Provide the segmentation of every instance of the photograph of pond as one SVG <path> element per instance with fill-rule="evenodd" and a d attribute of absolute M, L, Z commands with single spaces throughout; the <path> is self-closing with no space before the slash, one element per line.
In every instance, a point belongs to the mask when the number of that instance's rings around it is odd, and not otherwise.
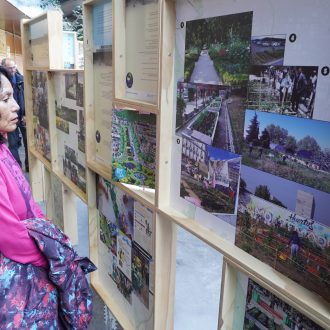
<path fill-rule="evenodd" d="M 154 114 L 130 110 L 113 109 L 112 114 L 112 162 L 113 180 L 126 183 L 153 188 L 155 187 L 155 167 L 156 145 L 156 115 Z"/>
<path fill-rule="evenodd" d="M 330 194 L 330 122 L 313 120 L 257 111 L 248 109 L 245 113 L 244 137 L 245 143 L 242 153 L 242 163 L 246 165 L 272 174 L 313 188 Z"/>
<path fill-rule="evenodd" d="M 263 111 L 300 117 L 309 118 L 313 117 L 314 106 L 316 93 L 318 73 L 318 67 L 312 66 L 265 66 L 255 65 L 251 67 L 249 78 L 247 98 L 247 108 Z"/>
<path fill-rule="evenodd" d="M 220 214 L 234 214 L 236 210 L 236 206 L 237 194 L 241 160 L 239 155 L 223 150 L 195 141 L 190 140 L 183 137 L 182 144 L 181 182 L 180 189 L 180 196 L 199 207 L 215 215 Z"/>
<path fill-rule="evenodd" d="M 299 329 L 320 330 L 324 329 L 318 325 L 303 314 L 298 311 L 288 304 L 283 301 L 275 295 L 252 280 L 249 279 L 247 291 L 246 306 L 243 330 L 256 329 L 273 329 L 280 330 Z"/>

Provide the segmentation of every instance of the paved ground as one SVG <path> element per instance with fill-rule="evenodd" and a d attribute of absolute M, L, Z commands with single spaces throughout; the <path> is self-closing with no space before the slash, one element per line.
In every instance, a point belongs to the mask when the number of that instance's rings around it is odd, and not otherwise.
<path fill-rule="evenodd" d="M 190 82 L 195 83 L 202 83 L 213 84 L 218 85 L 222 83 L 222 80 L 215 69 L 213 62 L 210 57 L 207 51 L 203 51 L 199 57 L 198 61 L 195 63 L 195 67 L 191 76 Z"/>

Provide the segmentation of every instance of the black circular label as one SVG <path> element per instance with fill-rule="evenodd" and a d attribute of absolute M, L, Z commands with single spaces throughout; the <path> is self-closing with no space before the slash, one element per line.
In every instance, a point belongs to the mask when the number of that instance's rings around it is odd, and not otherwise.
<path fill-rule="evenodd" d="M 178 137 L 177 142 L 177 144 L 180 144 L 180 139 Z"/>
<path fill-rule="evenodd" d="M 96 139 L 97 143 L 100 143 L 101 137 L 101 135 L 99 131 L 97 129 L 96 134 Z"/>
<path fill-rule="evenodd" d="M 323 76 L 325 76 L 329 75 L 330 71 L 330 68 L 328 66 L 324 66 L 323 68 L 322 66 L 321 72 Z"/>
<path fill-rule="evenodd" d="M 133 84 L 133 76 L 131 72 L 128 72 L 126 76 L 126 84 L 128 88 L 131 88 Z"/>
<path fill-rule="evenodd" d="M 180 25 L 181 28 L 184 28 L 184 22 L 181 22 Z"/>
<path fill-rule="evenodd" d="M 290 42 L 292 42 L 292 43 L 296 41 L 297 37 L 296 34 L 292 33 L 289 37 Z"/>

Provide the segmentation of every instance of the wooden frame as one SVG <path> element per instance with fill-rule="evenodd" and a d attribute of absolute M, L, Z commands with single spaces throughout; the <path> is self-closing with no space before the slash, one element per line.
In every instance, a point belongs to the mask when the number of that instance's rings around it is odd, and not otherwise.
<path fill-rule="evenodd" d="M 111 182 L 113 173 L 111 151 L 112 109 L 117 108 L 148 112 L 156 115 L 156 149 L 155 190 L 116 182 L 112 182 L 114 189 L 118 189 L 152 211 L 154 228 L 154 246 L 152 256 L 154 267 L 153 302 L 148 315 L 154 319 L 148 325 L 148 329 L 172 329 L 174 316 L 176 236 L 177 225 L 204 242 L 224 256 L 218 320 L 218 329 L 231 329 L 235 318 L 236 308 L 235 304 L 239 277 L 250 278 L 314 321 L 325 329 L 330 329 L 330 304 L 316 294 L 308 290 L 239 248 L 213 230 L 203 225 L 201 220 L 184 214 L 171 205 L 171 179 L 173 175 L 174 145 L 179 143 L 173 133 L 175 119 L 172 110 L 176 99 L 175 62 L 175 36 L 178 22 L 176 20 L 176 2 L 171 0 L 158 0 L 159 18 L 158 22 L 159 40 L 156 47 L 158 51 L 157 94 L 155 101 L 145 101 L 127 97 L 125 84 L 127 52 L 126 45 L 126 9 L 124 0 L 101 1 L 89 0 L 83 4 L 85 23 L 84 34 L 85 81 L 84 92 L 86 135 L 86 194 L 79 191 L 71 181 L 60 173 L 58 161 L 54 87 L 52 83 L 54 74 L 61 72 L 77 72 L 59 67 L 34 67 L 25 62 L 25 77 L 29 81 L 32 70 L 47 71 L 49 103 L 50 139 L 52 143 L 52 162 L 48 161 L 34 149 L 33 141 L 33 133 L 30 128 L 29 135 L 31 182 L 35 197 L 39 200 L 45 200 L 45 188 L 48 197 L 52 180 L 49 173 L 56 175 L 62 185 L 64 229 L 76 243 L 77 239 L 76 222 L 67 222 L 68 218 L 76 219 L 75 206 L 75 195 L 88 203 L 90 257 L 100 269 L 91 275 L 91 283 L 122 326 L 126 329 L 136 329 L 138 323 L 134 309 L 123 298 L 115 284 L 110 278 L 103 262 L 107 255 L 100 238 L 100 215 L 97 197 L 98 193 L 96 178 L 100 176 Z M 109 37 L 104 49 L 95 49 L 93 30 L 93 11 L 98 5 L 108 5 L 106 17 L 113 20 Z M 32 84 L 26 83 L 26 96 L 28 124 L 32 128 Z M 97 135 L 101 129 L 102 139 L 107 134 L 103 153 L 108 152 L 104 158 L 98 156 L 99 143 Z M 41 16 L 32 22 L 50 18 L 49 13 Z M 23 32 L 23 48 L 30 48 Z M 29 22 L 24 22 L 21 29 L 27 33 Z M 103 100 L 99 100 L 101 93 L 107 93 Z M 107 52 L 107 58 L 103 57 L 102 52 Z M 49 201 L 48 208 L 52 208 L 52 201 Z M 49 28 L 49 38 L 53 30 Z M 100 124 L 105 124 L 102 131 Z M 106 76 L 99 78 L 103 72 Z"/>
<path fill-rule="evenodd" d="M 65 176 L 59 162 L 63 160 L 59 155 L 60 142 L 59 138 L 60 134 L 56 126 L 56 111 L 55 102 L 58 97 L 54 80 L 57 75 L 79 75 L 83 78 L 83 70 L 71 70 L 63 68 L 63 52 L 58 53 L 59 46 L 63 45 L 63 30 L 58 28 L 62 26 L 62 12 L 58 10 L 52 10 L 42 14 L 35 18 L 27 20 L 22 20 L 21 24 L 25 83 L 25 101 L 30 170 L 29 175 L 34 197 L 39 202 L 44 203 L 47 217 L 51 219 L 69 235 L 73 244 L 78 244 L 77 214 L 76 201 L 77 197 L 83 201 L 87 202 L 87 194 L 74 183 L 69 177 Z M 43 100 L 42 107 L 47 109 L 46 114 L 48 125 L 48 141 L 51 146 L 49 156 L 45 156 L 36 143 L 35 120 L 34 108 L 37 96 L 36 86 L 33 86 L 32 77 L 39 74 L 43 77 L 45 85 L 39 94 L 48 95 Z M 48 33 L 42 37 L 38 46 L 44 57 L 41 64 L 31 60 L 31 26 L 42 23 Z M 70 32 L 74 37 L 74 54 L 75 62 L 77 61 L 76 32 Z M 76 126 L 79 125 L 77 113 Z M 79 98 L 84 98 L 82 93 Z M 75 129 L 74 124 L 70 129 Z"/>

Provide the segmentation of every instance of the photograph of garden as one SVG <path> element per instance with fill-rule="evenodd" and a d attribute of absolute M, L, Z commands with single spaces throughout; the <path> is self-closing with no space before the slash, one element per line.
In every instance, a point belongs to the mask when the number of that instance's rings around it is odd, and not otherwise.
<path fill-rule="evenodd" d="M 282 330 L 300 329 L 317 330 L 323 330 L 323 328 L 318 325 L 304 315 L 283 301 L 275 295 L 249 278 L 247 292 L 246 307 L 245 312 L 244 325 L 243 329 L 245 330 L 258 329 L 263 330 L 267 329 Z"/>
<path fill-rule="evenodd" d="M 153 114 L 127 110 L 120 110 L 114 109 L 112 113 L 112 162 L 113 180 L 126 183 L 153 188 L 155 187 L 155 167 L 156 145 L 156 116 Z"/>
<path fill-rule="evenodd" d="M 304 287 L 319 294 L 330 302 L 330 227 L 316 221 L 302 217 L 282 207 L 254 195 L 245 190 L 243 181 L 240 187 L 240 193 L 238 207 L 238 214 L 236 226 L 235 244 L 244 250 L 300 284 Z M 260 193 L 263 188 L 259 187 L 257 193 Z"/>
<path fill-rule="evenodd" d="M 242 153 L 242 160 L 243 164 L 272 174 L 313 188 L 330 194 L 330 122 L 314 120 L 263 112 L 251 110 L 246 110 L 245 115 L 244 137 L 245 143 Z"/>
<path fill-rule="evenodd" d="M 286 35 L 270 35 L 266 36 L 253 36 L 251 39 L 251 64 L 256 65 L 271 65 L 276 66 L 283 65 L 285 48 Z"/>
<path fill-rule="evenodd" d="M 194 83 L 212 84 L 236 86 L 240 85 L 248 80 L 248 75 L 250 59 L 250 48 L 253 12 L 245 12 L 243 13 L 200 19 L 186 22 L 185 54 L 184 65 L 184 81 Z"/>
<path fill-rule="evenodd" d="M 233 135 L 231 114 L 229 113 L 228 104 L 232 101 L 227 98 L 231 95 L 229 86 L 208 85 L 185 83 L 178 83 L 177 95 L 176 130 L 176 134 L 180 136 L 185 136 L 186 139 L 197 140 L 207 145 L 226 150 L 231 152 L 235 152 L 235 148 Z"/>
<path fill-rule="evenodd" d="M 251 68 L 249 78 L 247 100 L 247 108 L 276 113 L 307 118 L 312 118 L 313 114 L 317 84 L 318 72 L 318 67 L 310 66 L 304 66 L 300 67 L 296 66 L 269 66 L 253 65 Z"/>
<path fill-rule="evenodd" d="M 181 171 L 180 196 L 197 206 L 213 214 L 234 214 L 236 210 L 236 205 L 239 175 L 240 169 L 240 156 L 220 149 L 198 143 L 193 144 L 190 140 L 183 139 Z"/>

